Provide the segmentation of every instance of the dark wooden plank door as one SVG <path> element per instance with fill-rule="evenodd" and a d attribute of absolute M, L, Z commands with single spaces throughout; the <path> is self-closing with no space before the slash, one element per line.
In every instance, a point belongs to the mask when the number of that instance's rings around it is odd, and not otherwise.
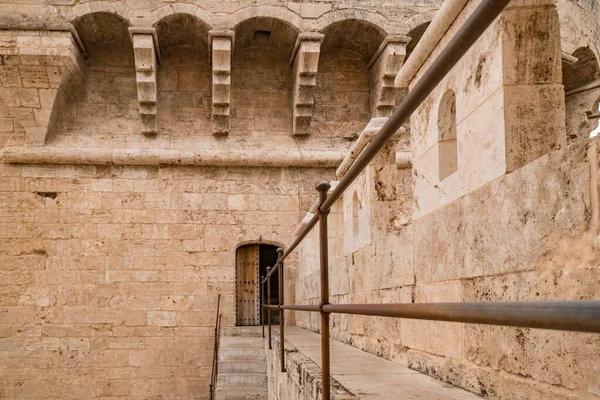
<path fill-rule="evenodd" d="M 259 254 L 259 245 L 249 245 L 238 248 L 236 256 L 236 325 L 241 326 L 253 326 L 260 325 L 259 277 L 259 265 L 260 261 Z"/>

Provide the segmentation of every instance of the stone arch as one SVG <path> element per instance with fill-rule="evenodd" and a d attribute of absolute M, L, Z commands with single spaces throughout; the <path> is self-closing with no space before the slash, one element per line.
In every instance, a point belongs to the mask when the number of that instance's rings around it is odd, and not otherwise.
<path fill-rule="evenodd" d="M 126 21 L 128 26 L 132 25 L 131 21 L 135 11 L 121 2 L 99 0 L 75 5 L 72 9 L 75 16 L 72 22 L 74 23 L 82 17 L 86 15 L 100 12 L 114 14 Z"/>
<path fill-rule="evenodd" d="M 72 22 L 84 46 L 90 57 L 92 63 L 96 62 L 107 63 L 115 62 L 121 64 L 127 64 L 133 66 L 133 49 L 130 35 L 128 29 L 131 26 L 130 21 L 119 14 L 107 11 L 98 11 L 82 15 Z M 95 60 L 100 57 L 105 60 Z M 113 57 L 113 61 L 108 59 Z"/>
<path fill-rule="evenodd" d="M 391 34 L 404 34 L 404 32 L 397 31 L 394 27 L 390 27 L 388 19 L 380 13 L 368 10 L 357 8 L 349 8 L 330 11 L 319 17 L 315 22 L 315 26 L 316 30 L 323 32 L 333 25 L 346 20 L 358 20 L 370 24 L 380 30 L 384 35 Z"/>
<path fill-rule="evenodd" d="M 236 29 L 243 22 L 251 19 L 261 17 L 270 18 L 282 21 L 298 32 L 302 31 L 303 24 L 303 20 L 300 15 L 284 7 L 260 5 L 262 6 L 251 6 L 243 8 L 230 15 L 226 21 L 226 26 Z"/>
<path fill-rule="evenodd" d="M 328 25 L 323 31 L 324 37 L 321 47 L 319 62 L 317 82 L 314 90 L 314 105 L 313 118 L 311 124 L 311 134 L 330 137 L 335 137 L 351 140 L 355 139 L 372 116 L 372 105 L 371 93 L 374 89 L 371 71 L 369 67 L 374 56 L 386 37 L 385 31 L 378 26 L 364 20 L 352 19 L 344 19 Z"/>
<path fill-rule="evenodd" d="M 157 111 L 158 129 L 159 135 L 168 137 L 175 141 L 189 136 L 192 131 L 195 136 L 206 136 L 211 135 L 211 68 L 209 64 L 209 51 L 208 34 L 210 26 L 196 16 L 189 13 L 175 13 L 164 17 L 155 23 L 158 41 L 161 54 L 161 64 L 157 71 L 158 93 Z"/>
<path fill-rule="evenodd" d="M 566 125 L 568 139 L 586 138 L 597 129 L 600 118 L 599 104 L 598 100 L 600 97 L 600 86 L 595 83 L 600 81 L 600 66 L 595 50 L 588 46 L 583 46 L 576 49 L 572 52 L 573 60 L 567 60 L 563 57 L 563 84 L 565 89 Z"/>
<path fill-rule="evenodd" d="M 577 48 L 571 55 L 578 60 L 574 62 L 563 62 L 563 83 L 567 92 L 574 90 L 596 80 L 600 79 L 600 68 L 596 54 L 591 48 L 586 46 Z"/>
<path fill-rule="evenodd" d="M 406 20 L 402 25 L 402 30 L 405 34 L 424 24 L 429 24 L 433 19 L 437 13 L 437 10 L 433 10 L 419 14 L 418 14 Z"/>
<path fill-rule="evenodd" d="M 259 132 L 269 129 L 277 136 L 289 136 L 292 132 L 292 105 L 293 85 L 292 70 L 288 64 L 298 36 L 298 30 L 284 20 L 265 16 L 246 19 L 235 26 L 235 37 L 231 73 L 231 132 L 254 136 L 259 140 Z"/>
<path fill-rule="evenodd" d="M 271 240 L 266 240 L 261 237 L 258 239 L 253 240 L 249 240 L 239 241 L 234 248 L 234 252 L 240 247 L 247 245 L 254 244 L 259 244 L 268 245 L 283 249 L 285 251 L 286 246 L 282 243 L 277 241 Z"/>
<path fill-rule="evenodd" d="M 421 39 L 423 35 L 429 26 L 435 15 L 437 11 L 432 11 L 425 13 L 416 15 L 405 22 L 406 28 L 406 34 L 410 39 L 407 45 L 406 52 L 406 57 L 405 62 L 409 58 L 413 51 Z"/>
<path fill-rule="evenodd" d="M 210 30 L 214 25 L 214 19 L 213 14 L 198 5 L 187 3 L 172 3 L 174 4 L 164 5 L 152 11 L 153 20 L 151 25 L 156 26 L 162 20 L 170 16 L 178 14 L 186 14 L 196 18 L 204 23 Z"/>
<path fill-rule="evenodd" d="M 66 111 L 59 116 L 56 133 L 50 139 L 57 142 L 77 143 L 83 147 L 99 143 L 125 147 L 130 137 L 140 133 L 140 122 L 138 118 L 131 118 L 139 113 L 133 47 L 129 31 L 130 21 L 119 13 L 108 10 L 89 13 L 83 15 L 74 20 L 73 24 L 87 51 L 88 59 L 86 63 L 85 84 L 78 86 L 76 91 L 70 96 Z M 101 3 L 90 3 L 90 6 Z"/>

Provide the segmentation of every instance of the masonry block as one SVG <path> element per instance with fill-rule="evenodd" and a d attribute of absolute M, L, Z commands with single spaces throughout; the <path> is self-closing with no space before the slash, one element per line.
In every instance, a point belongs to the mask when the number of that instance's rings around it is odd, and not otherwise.
<path fill-rule="evenodd" d="M 293 101 L 293 134 L 297 136 L 309 135 L 309 129 L 313 113 L 314 102 L 313 91 L 316 84 L 320 52 L 320 48 L 324 35 L 317 33 L 304 33 L 299 35 L 295 47 L 290 63 L 293 69 L 294 84 Z"/>

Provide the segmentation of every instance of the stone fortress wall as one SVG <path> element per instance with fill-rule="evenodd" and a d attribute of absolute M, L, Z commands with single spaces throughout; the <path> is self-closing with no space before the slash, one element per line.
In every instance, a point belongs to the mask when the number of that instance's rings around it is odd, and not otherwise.
<path fill-rule="evenodd" d="M 334 178 L 334 169 L 371 116 L 389 112 L 396 93 L 380 68 L 372 66 L 389 44 L 406 46 L 409 31 L 430 19 L 439 2 L 415 6 L 400 1 L 379 6 L 358 2 L 282 3 L 278 2 L 64 1 L 9 1 L 0 1 L 0 138 L 3 162 L 0 166 L 0 398 L 100 398 L 104 399 L 145 398 L 201 399 L 208 395 L 216 298 L 222 295 L 223 326 L 235 325 L 235 250 L 238 245 L 257 242 L 284 245 L 292 241 L 295 226 L 314 198 L 314 183 L 321 178 Z M 295 276 L 295 262 L 292 258 L 286 267 L 290 277 Z M 286 293 L 294 302 L 293 278 Z"/>
<path fill-rule="evenodd" d="M 331 302 L 345 304 L 368 303 L 597 299 L 599 284 L 597 143 L 587 137 L 594 128 L 594 107 L 600 95 L 596 87 L 598 59 L 585 56 L 597 49 L 597 3 L 577 4 L 573 2 L 527 1 L 512 4 L 411 118 L 410 129 L 412 152 L 412 181 L 404 186 L 407 171 L 394 168 L 394 158 L 390 148 L 362 173 L 330 215 Z M 598 347 L 600 342 L 596 335 L 354 316 L 332 315 L 332 334 L 335 338 L 485 396 L 503 399 L 596 399 L 600 394 Z M 318 239 L 315 232 L 301 250 L 296 302 L 319 304 Z M 412 87 L 478 2 L 470 1 L 454 21 L 407 82 Z M 297 324 L 318 331 L 319 315 L 297 314 Z M 407 196 L 412 200 L 412 207 L 406 207 Z M 584 89 L 571 95 L 573 88 Z"/>
<path fill-rule="evenodd" d="M 0 398 L 203 398 L 207 395 L 212 351 L 212 324 L 217 292 L 223 296 L 224 326 L 235 324 L 235 249 L 239 244 L 261 242 L 282 245 L 292 242 L 294 229 L 315 199 L 314 183 L 321 178 L 336 179 L 335 169 L 371 118 L 387 116 L 403 94 L 392 82 L 442 2 L 382 2 L 340 1 L 296 2 L 0 0 L 0 137 L 4 164 L 0 164 L 2 213 L 0 231 Z M 598 216 L 594 143 L 581 138 L 593 123 L 594 93 L 556 96 L 563 71 L 585 71 L 593 58 L 570 56 L 583 47 L 598 55 L 598 3 L 563 0 L 558 2 L 563 67 L 547 75 L 559 108 L 547 125 L 556 129 L 555 141 L 513 168 L 500 161 L 465 187 L 452 184 L 453 195 L 436 193 L 427 182 L 428 159 L 416 148 L 429 131 L 414 118 L 410 131 L 387 149 L 356 183 L 358 188 L 332 210 L 332 299 L 337 302 L 455 301 L 592 298 L 599 286 L 595 247 L 579 237 L 595 237 Z M 596 398 L 600 393 L 594 350 L 600 343 L 593 336 L 435 323 L 335 316 L 332 330 L 338 339 L 479 393 L 504 398 L 517 387 L 523 398 Z M 315 301 L 317 286 L 314 238 L 288 264 L 288 302 Z M 460 71 L 480 73 L 484 88 L 493 89 L 491 80 L 508 93 L 505 73 L 478 59 L 466 58 Z M 539 11 L 548 18 L 537 26 L 552 32 L 544 43 L 557 52 L 558 22 L 549 11 Z M 415 169 L 396 168 L 396 152 L 412 151 Z M 298 313 L 287 320 L 317 330 L 315 317 Z M 507 65 L 503 46 L 488 41 L 492 59 Z M 518 6 L 553 9 L 550 1 L 519 1 Z M 587 83 L 590 73 L 573 77 L 574 88 Z M 460 86 L 455 88 L 457 106 L 467 97 Z M 443 93 L 438 93 L 430 106 L 436 110 Z M 507 116 L 495 130 L 504 135 Z M 458 169 L 465 163 L 459 150 Z M 464 131 L 458 128 L 458 148 Z M 436 148 L 435 139 L 423 149 Z"/>

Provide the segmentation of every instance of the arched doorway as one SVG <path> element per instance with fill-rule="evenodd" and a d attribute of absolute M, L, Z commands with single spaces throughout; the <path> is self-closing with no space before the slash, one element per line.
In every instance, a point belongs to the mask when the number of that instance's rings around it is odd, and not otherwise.
<path fill-rule="evenodd" d="M 262 298 L 260 290 L 260 277 L 265 276 L 267 267 L 273 267 L 277 260 L 277 247 L 272 245 L 264 244 L 248 244 L 237 248 L 236 253 L 236 326 L 255 326 L 261 324 L 261 318 L 264 311 L 262 305 Z M 276 273 L 271 280 L 271 304 L 278 304 L 279 292 L 279 285 Z M 272 313 L 272 323 L 278 323 L 278 313 Z"/>

